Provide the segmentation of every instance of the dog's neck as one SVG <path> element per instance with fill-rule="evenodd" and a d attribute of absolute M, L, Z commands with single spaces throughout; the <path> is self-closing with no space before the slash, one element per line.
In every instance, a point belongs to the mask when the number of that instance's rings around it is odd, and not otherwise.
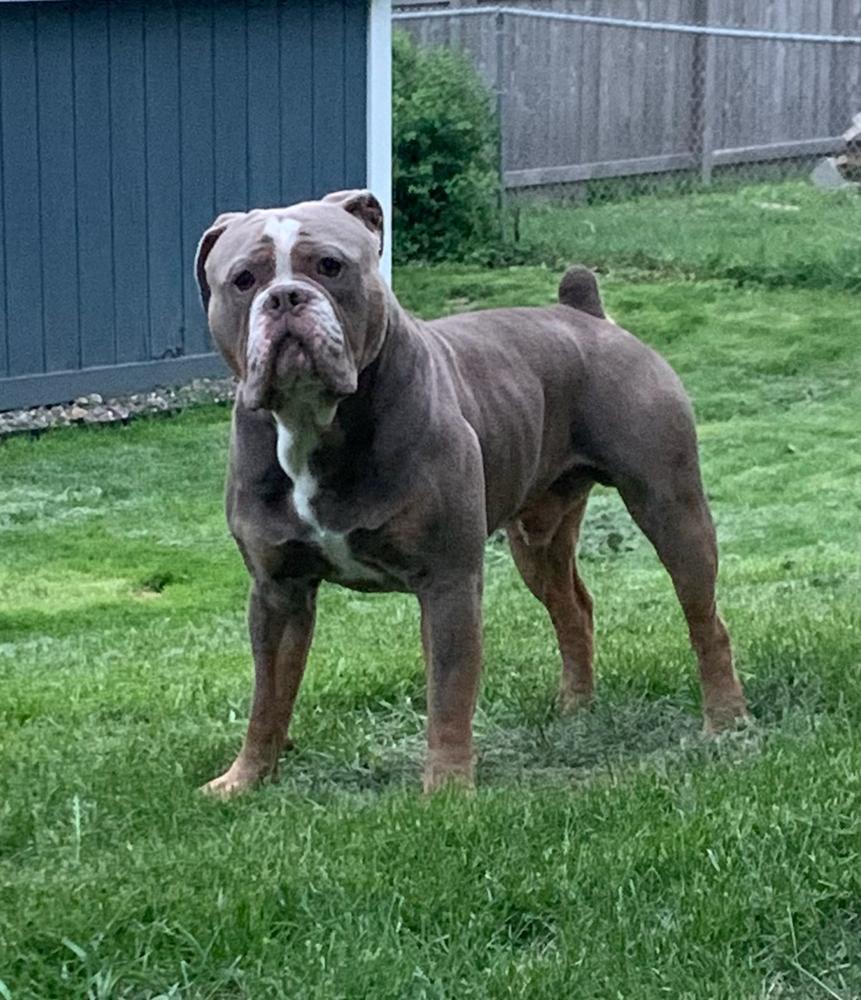
<path fill-rule="evenodd" d="M 402 424 L 397 419 L 397 410 L 408 403 L 413 410 L 423 395 L 414 391 L 425 375 L 430 364 L 426 342 L 422 336 L 419 322 L 406 312 L 389 291 L 385 332 L 373 359 L 359 373 L 356 392 L 335 401 L 312 382 L 302 382 L 273 415 L 277 431 L 277 451 L 279 466 L 295 481 L 309 466 L 312 454 L 317 453 L 313 465 L 322 461 L 330 468 L 354 468 L 351 478 L 367 467 L 374 449 L 381 445 L 388 451 L 394 446 L 409 449 L 415 443 L 402 436 Z M 401 432 L 402 441 L 391 440 Z"/>

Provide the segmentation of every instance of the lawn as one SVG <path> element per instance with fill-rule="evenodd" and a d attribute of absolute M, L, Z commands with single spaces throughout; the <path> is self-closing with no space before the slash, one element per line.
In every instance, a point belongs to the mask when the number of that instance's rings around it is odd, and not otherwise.
<path fill-rule="evenodd" d="M 227 804 L 203 799 L 194 788 L 228 764 L 242 737 L 251 683 L 244 623 L 246 575 L 224 525 L 221 500 L 229 413 L 214 406 L 122 427 L 64 430 L 0 445 L 0 998 L 320 998 L 690 998 L 738 1000 L 861 996 L 861 547 L 861 379 L 861 313 L 848 285 L 706 279 L 699 270 L 631 259 L 622 246 L 602 260 L 606 303 L 617 319 L 662 351 L 680 372 L 696 403 L 705 476 L 722 546 L 720 596 L 756 721 L 752 731 L 714 741 L 702 739 L 694 663 L 668 578 L 610 490 L 594 494 L 581 548 L 581 568 L 596 601 L 599 701 L 590 713 L 561 720 L 554 709 L 558 657 L 543 609 L 524 590 L 501 543 L 487 546 L 485 676 L 475 728 L 480 755 L 477 793 L 420 797 L 425 692 L 414 600 L 325 589 L 315 643 L 279 782 Z M 403 302 L 424 315 L 506 303 L 551 302 L 559 274 L 543 266 L 491 271 L 452 266 L 402 269 L 395 278 Z"/>
<path fill-rule="evenodd" d="M 838 288 L 861 292 L 861 199 L 855 190 L 823 194 L 802 181 L 702 192 L 681 198 L 664 195 L 644 196 L 636 200 L 563 207 L 557 203 L 533 204 L 521 213 L 519 255 L 530 261 L 567 262 L 572 256 L 598 268 L 625 266 L 668 275 L 709 279 L 724 278 L 740 284 L 751 283 L 773 287 Z"/>

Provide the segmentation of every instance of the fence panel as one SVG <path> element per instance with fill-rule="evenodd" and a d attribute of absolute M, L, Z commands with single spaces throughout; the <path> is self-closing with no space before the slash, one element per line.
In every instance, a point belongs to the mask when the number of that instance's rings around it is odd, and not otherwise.
<path fill-rule="evenodd" d="M 396 14 L 397 21 L 423 45 L 443 44 L 466 51 L 491 89 L 501 92 L 504 186 L 512 190 L 606 178 L 695 169 L 706 183 L 717 169 L 796 159 L 803 162 L 840 149 L 840 136 L 861 108 L 861 0 L 816 4 L 793 0 L 777 5 L 765 0 L 717 4 L 712 0 L 634 0 L 624 5 L 598 0 L 532 0 L 517 6 L 473 7 Z M 502 18 L 504 36 L 499 66 L 494 38 Z M 733 18 L 741 30 L 717 22 L 717 14 Z M 821 38 L 831 35 L 853 36 L 844 42 Z M 690 23 L 677 21 L 683 13 Z"/>

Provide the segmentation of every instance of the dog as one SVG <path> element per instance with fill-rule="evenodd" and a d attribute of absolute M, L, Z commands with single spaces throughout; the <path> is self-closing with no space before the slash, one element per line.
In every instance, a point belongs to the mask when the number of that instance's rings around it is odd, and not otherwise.
<path fill-rule="evenodd" d="M 423 323 L 401 307 L 378 269 L 384 231 L 382 205 L 369 191 L 355 189 L 286 207 L 220 215 L 201 238 L 194 266 L 213 339 L 239 382 L 232 423 L 226 501 L 227 520 L 250 575 L 249 628 L 255 671 L 253 702 L 245 741 L 229 769 L 203 787 L 212 794 L 230 796 L 275 774 L 311 644 L 317 591 L 323 580 L 361 591 L 402 591 L 418 596 L 427 680 L 427 746 L 423 787 L 429 792 L 449 781 L 473 784 L 472 720 L 480 679 L 483 552 L 487 535 L 505 527 L 515 562 L 528 588 L 548 610 L 562 655 L 561 704 L 566 711 L 589 704 L 594 694 L 592 600 L 576 569 L 575 548 L 590 489 L 597 483 L 614 486 L 671 576 L 698 660 L 706 728 L 718 732 L 747 716 L 725 626 L 715 607 L 717 552 L 714 528 L 701 480 L 692 410 L 679 378 L 659 355 L 606 317 L 595 279 L 586 268 L 571 268 L 561 280 L 558 305 L 484 310 Z"/>

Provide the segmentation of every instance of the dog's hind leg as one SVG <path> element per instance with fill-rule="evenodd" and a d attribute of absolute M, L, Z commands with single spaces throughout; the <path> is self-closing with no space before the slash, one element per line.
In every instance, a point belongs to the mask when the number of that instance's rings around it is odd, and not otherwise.
<path fill-rule="evenodd" d="M 727 728 L 748 715 L 740 683 L 734 669 L 730 640 L 724 624 L 717 612 L 715 594 L 718 560 L 714 526 L 695 463 L 681 463 L 671 474 L 665 468 L 662 476 L 651 479 L 627 478 L 617 480 L 616 485 L 631 515 L 652 543 L 659 557 L 669 573 L 686 619 L 692 645 L 698 660 L 706 728 L 713 732 Z"/>
<path fill-rule="evenodd" d="M 563 710 L 572 710 L 589 704 L 593 695 L 593 630 L 592 599 L 576 569 L 576 545 L 588 497 L 588 489 L 571 504 L 570 499 L 563 509 L 561 499 L 551 494 L 530 505 L 508 529 L 511 552 L 522 577 L 534 596 L 545 605 L 555 629 L 562 660 L 560 699 Z"/>

